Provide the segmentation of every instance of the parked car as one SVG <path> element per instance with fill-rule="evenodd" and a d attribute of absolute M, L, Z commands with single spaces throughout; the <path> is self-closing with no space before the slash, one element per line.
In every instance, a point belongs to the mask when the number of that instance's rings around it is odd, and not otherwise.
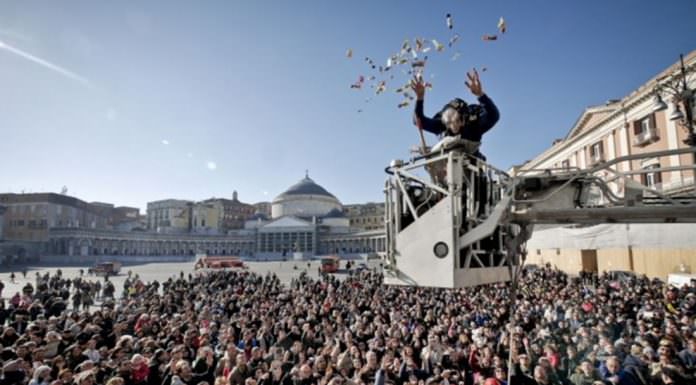
<path fill-rule="evenodd" d="M 102 262 L 101 263 L 97 263 L 94 267 L 90 269 L 92 273 L 98 276 L 111 276 L 118 275 L 120 271 L 121 267 L 121 262 Z"/>
<path fill-rule="evenodd" d="M 323 273 L 335 273 L 338 271 L 340 260 L 340 258 L 336 256 L 329 256 L 321 258 L 321 264 L 320 271 Z"/>
<path fill-rule="evenodd" d="M 357 272 L 361 272 L 367 270 L 369 270 L 369 268 L 366 263 L 360 263 L 355 267 L 355 271 Z"/>

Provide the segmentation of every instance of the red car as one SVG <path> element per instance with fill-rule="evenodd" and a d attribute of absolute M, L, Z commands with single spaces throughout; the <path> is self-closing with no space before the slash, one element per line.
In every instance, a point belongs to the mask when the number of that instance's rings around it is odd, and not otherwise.
<path fill-rule="evenodd" d="M 196 264 L 196 268 L 216 269 L 229 268 L 245 268 L 244 264 L 238 257 L 232 256 L 205 256 L 200 258 Z"/>

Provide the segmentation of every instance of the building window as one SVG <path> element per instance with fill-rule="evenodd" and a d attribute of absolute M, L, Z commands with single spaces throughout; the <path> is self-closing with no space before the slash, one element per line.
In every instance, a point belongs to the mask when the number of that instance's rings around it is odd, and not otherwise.
<path fill-rule="evenodd" d="M 563 161 L 562 161 L 561 165 L 563 169 L 570 169 L 570 164 L 569 160 L 565 160 Z"/>
<path fill-rule="evenodd" d="M 660 189 L 659 188 L 662 182 L 661 177 L 661 172 L 657 171 L 653 172 L 649 172 L 642 175 L 642 182 L 645 186 L 656 189 Z M 652 170 L 661 168 L 659 164 L 652 164 L 643 168 L 645 170 Z"/>
<path fill-rule="evenodd" d="M 639 146 L 648 144 L 660 140 L 657 131 L 655 117 L 654 112 L 634 122 L 633 133 L 634 131 L 634 144 Z"/>
<path fill-rule="evenodd" d="M 654 113 L 638 120 L 634 124 L 634 134 L 637 136 L 642 135 L 646 133 L 651 129 L 655 128 L 655 117 Z"/>
<path fill-rule="evenodd" d="M 593 164 L 594 163 L 604 160 L 603 159 L 603 142 L 601 141 L 594 144 L 590 147 L 590 158 Z"/>

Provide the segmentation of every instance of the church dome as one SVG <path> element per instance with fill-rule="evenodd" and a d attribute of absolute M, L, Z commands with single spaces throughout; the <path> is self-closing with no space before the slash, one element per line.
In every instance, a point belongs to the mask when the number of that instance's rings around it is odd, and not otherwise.
<path fill-rule="evenodd" d="M 335 196 L 330 193 L 324 188 L 316 183 L 310 178 L 307 176 L 295 184 L 289 187 L 286 191 L 279 195 L 276 199 L 286 196 L 293 195 L 307 195 L 324 196 L 336 199 Z"/>
<path fill-rule="evenodd" d="M 288 215 L 307 218 L 315 217 L 323 217 L 334 210 L 338 211 L 342 211 L 342 206 L 340 202 L 333 194 L 329 193 L 326 189 L 315 182 L 307 175 L 303 179 L 291 186 L 272 201 L 272 218 L 277 218 Z"/>

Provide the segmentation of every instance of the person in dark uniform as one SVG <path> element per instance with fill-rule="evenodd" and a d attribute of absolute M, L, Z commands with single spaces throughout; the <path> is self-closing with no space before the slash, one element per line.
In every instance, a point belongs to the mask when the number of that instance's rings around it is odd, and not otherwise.
<path fill-rule="evenodd" d="M 464 82 L 472 94 L 477 97 L 479 104 L 470 105 L 460 98 L 455 98 L 447 104 L 432 118 L 428 118 L 424 113 L 425 85 L 420 77 L 412 79 L 411 86 L 415 93 L 417 100 L 414 113 L 416 125 L 424 130 L 437 135 L 454 136 L 474 142 L 480 143 L 484 134 L 496 124 L 500 116 L 499 112 L 495 104 L 483 91 L 477 71 L 475 69 L 467 74 L 468 81 Z M 474 155 L 483 160 L 486 158 L 477 150 Z"/>
<path fill-rule="evenodd" d="M 476 69 L 466 74 L 467 78 L 465 85 L 478 100 L 478 104 L 468 104 L 460 98 L 455 98 L 444 106 L 437 114 L 430 118 L 424 115 L 424 102 L 426 86 L 421 77 L 417 76 L 412 80 L 411 85 L 417 99 L 414 114 L 414 122 L 421 129 L 437 135 L 462 139 L 468 141 L 466 151 L 476 158 L 485 161 L 485 157 L 479 150 L 483 135 L 491 129 L 499 120 L 500 114 L 495 104 L 484 92 Z M 485 215 L 488 192 L 487 186 L 488 182 L 485 173 L 478 174 L 479 180 L 474 199 L 479 203 L 478 216 Z"/>

